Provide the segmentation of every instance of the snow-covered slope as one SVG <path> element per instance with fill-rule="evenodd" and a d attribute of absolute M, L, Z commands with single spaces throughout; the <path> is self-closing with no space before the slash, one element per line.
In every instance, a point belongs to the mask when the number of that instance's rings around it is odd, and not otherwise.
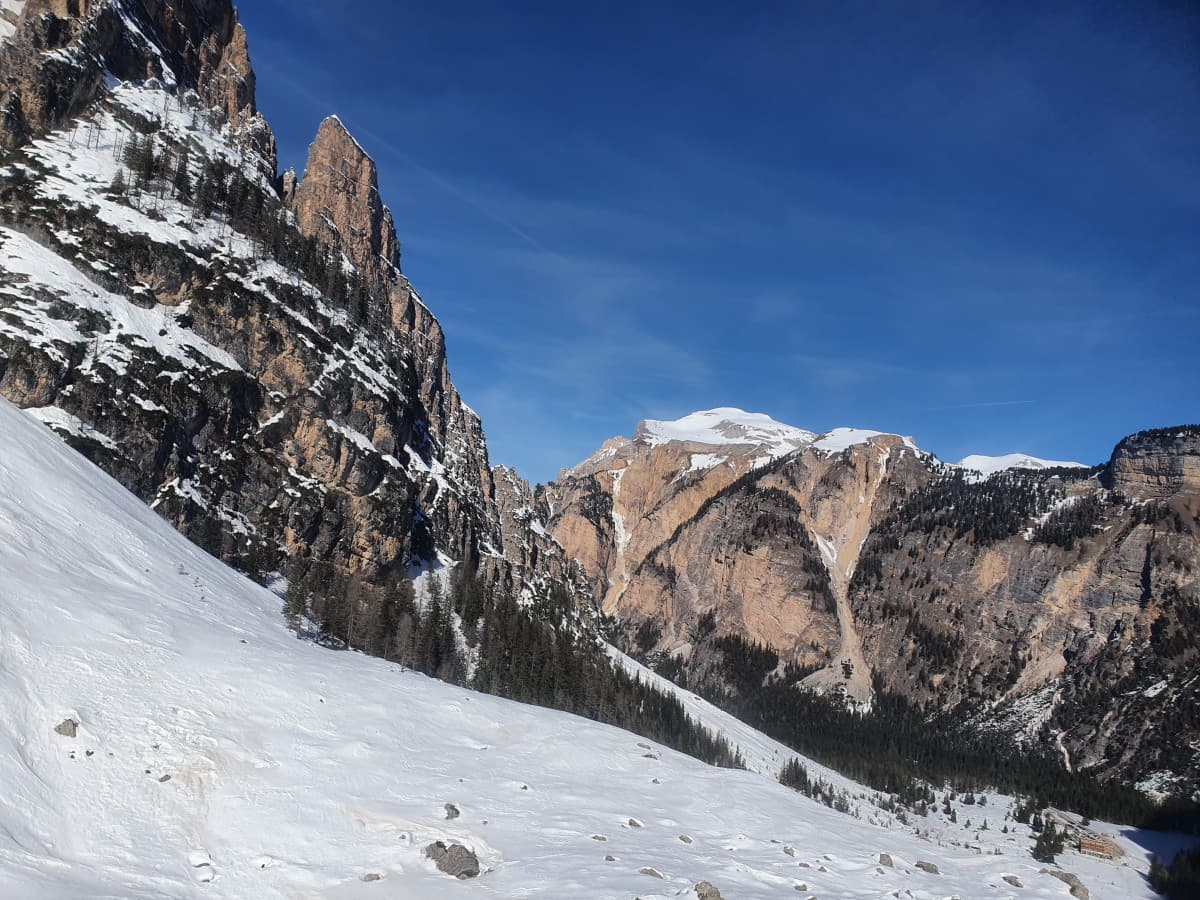
<path fill-rule="evenodd" d="M 731 406 L 695 412 L 673 421 L 645 420 L 639 423 L 635 436 L 636 440 L 655 446 L 675 441 L 717 446 L 731 445 L 756 447 L 773 458 L 785 455 L 811 442 L 815 437 L 814 433 L 777 422 L 765 414 L 747 412 Z"/>
<path fill-rule="evenodd" d="M 810 895 L 824 898 L 986 896 L 1010 896 L 1002 874 L 1018 874 L 1026 897 L 1065 897 L 1064 884 L 1038 873 L 1023 839 L 1010 855 L 994 856 L 880 828 L 821 806 L 755 773 L 715 769 L 607 726 L 450 687 L 375 659 L 300 642 L 283 627 L 278 598 L 198 550 L 40 423 L 0 400 L 0 898 L 210 898 L 675 897 L 707 878 L 731 898 Z M 436 838 L 473 846 L 486 871 L 463 883 L 436 872 L 421 850 Z M 1081 869 L 1094 897 L 1145 896 L 1136 869 L 1106 866 L 1112 890 Z M 753 763 L 776 763 L 778 748 L 749 746 L 753 735 L 743 726 L 734 734 Z M 74 738 L 54 731 L 67 718 L 79 723 Z M 919 858 L 936 863 L 938 876 L 913 868 Z M 896 867 L 877 866 L 879 852 L 891 853 Z M 456 804 L 462 816 L 446 820 L 445 803 Z"/>
<path fill-rule="evenodd" d="M 1016 468 L 1028 469 L 1065 468 L 1088 468 L 1080 462 L 1047 460 L 1019 453 L 1011 453 L 1006 455 L 992 456 L 975 454 L 964 457 L 957 465 L 961 468 L 977 471 L 985 475 L 990 475 L 1000 471 Z"/>

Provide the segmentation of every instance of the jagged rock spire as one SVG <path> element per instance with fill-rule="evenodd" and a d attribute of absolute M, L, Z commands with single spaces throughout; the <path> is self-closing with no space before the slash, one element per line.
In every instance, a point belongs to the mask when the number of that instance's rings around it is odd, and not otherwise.
<path fill-rule="evenodd" d="M 376 165 L 336 116 L 330 116 L 322 122 L 310 147 L 305 172 L 295 191 L 293 206 L 299 226 L 304 233 L 318 237 L 341 249 L 352 263 L 370 276 L 386 275 L 399 264 L 399 245 L 391 212 L 383 205 L 379 191 Z"/>

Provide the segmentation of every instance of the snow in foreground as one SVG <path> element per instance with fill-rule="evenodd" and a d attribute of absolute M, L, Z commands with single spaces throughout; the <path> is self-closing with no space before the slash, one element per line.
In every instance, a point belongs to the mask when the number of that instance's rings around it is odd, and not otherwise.
<path fill-rule="evenodd" d="M 1067 885 L 1041 874 L 1021 844 L 999 857 L 928 841 L 829 810 L 754 773 L 715 769 L 611 727 L 450 687 L 377 660 L 299 642 L 283 627 L 277 598 L 204 554 L 37 422 L 0 399 L 0 898 L 232 898 L 677 897 L 707 878 L 728 898 L 798 897 L 1067 897 Z M 436 838 L 473 846 L 485 872 L 461 883 L 437 872 L 421 850 Z M 1134 868 L 1096 862 L 1091 870 L 1073 865 L 1096 897 L 1150 896 Z M 67 717 L 80 723 L 73 739 L 53 730 Z M 934 862 L 941 875 L 914 869 L 917 859 Z M 1015 874 L 1026 887 L 1017 892 L 1000 879 Z M 879 852 L 890 853 L 896 867 L 878 866 Z M 446 820 L 446 803 L 457 804 L 462 816 Z"/>

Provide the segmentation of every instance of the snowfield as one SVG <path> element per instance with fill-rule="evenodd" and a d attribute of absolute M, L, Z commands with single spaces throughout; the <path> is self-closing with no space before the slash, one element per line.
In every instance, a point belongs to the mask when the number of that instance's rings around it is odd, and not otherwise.
<path fill-rule="evenodd" d="M 956 464 L 960 468 L 979 472 L 984 475 L 989 475 L 1015 468 L 1039 470 L 1049 468 L 1089 468 L 1080 462 L 1048 460 L 1019 453 L 1011 453 L 998 456 L 991 456 L 976 454 L 965 457 Z"/>
<path fill-rule="evenodd" d="M 993 837 L 1003 856 L 951 844 L 952 833 L 921 839 L 866 805 L 860 819 L 826 808 L 754 772 L 718 770 L 614 728 L 452 687 L 379 660 L 298 641 L 284 626 L 278 598 L 197 549 L 32 417 L 0 400 L 0 898 L 420 898 L 663 898 L 694 895 L 692 885 L 708 879 L 728 898 L 1067 898 L 1067 884 L 1038 872 L 1026 836 L 1009 845 L 1000 840 L 1001 799 L 992 801 Z M 1118 837 L 1129 858 L 1116 864 L 1064 854 L 1064 867 L 1079 873 L 1094 898 L 1147 897 L 1144 851 Z M 473 847 L 484 871 L 462 882 L 438 872 L 422 849 L 436 839 Z M 744 746 L 751 766 L 771 771 L 786 751 L 738 722 L 710 721 Z M 698 699 L 687 708 L 704 721 L 711 710 Z M 67 719 L 79 723 L 74 737 L 55 731 Z M 936 863 L 940 875 L 918 870 L 918 859 Z M 462 815 L 447 820 L 445 804 L 456 804 Z M 895 866 L 878 865 L 878 853 L 890 854 Z M 1020 891 L 1001 880 L 1015 874 Z"/>

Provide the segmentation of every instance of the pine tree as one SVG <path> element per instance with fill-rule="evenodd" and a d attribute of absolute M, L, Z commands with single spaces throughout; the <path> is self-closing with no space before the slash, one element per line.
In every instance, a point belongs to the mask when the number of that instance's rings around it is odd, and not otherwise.
<path fill-rule="evenodd" d="M 116 196 L 120 196 L 125 194 L 127 187 L 123 168 L 118 166 L 115 174 L 109 189 L 110 194 Z"/>
<path fill-rule="evenodd" d="M 181 200 L 187 202 L 192 198 L 192 186 L 189 168 L 190 164 L 190 157 L 188 149 L 184 147 L 181 151 L 175 167 L 172 179 L 172 185 L 177 195 Z"/>
<path fill-rule="evenodd" d="M 1051 822 L 1046 824 L 1036 839 L 1032 853 L 1034 860 L 1045 863 L 1054 863 L 1057 855 L 1063 852 L 1064 846 L 1063 835 L 1055 829 L 1055 825 Z"/>

